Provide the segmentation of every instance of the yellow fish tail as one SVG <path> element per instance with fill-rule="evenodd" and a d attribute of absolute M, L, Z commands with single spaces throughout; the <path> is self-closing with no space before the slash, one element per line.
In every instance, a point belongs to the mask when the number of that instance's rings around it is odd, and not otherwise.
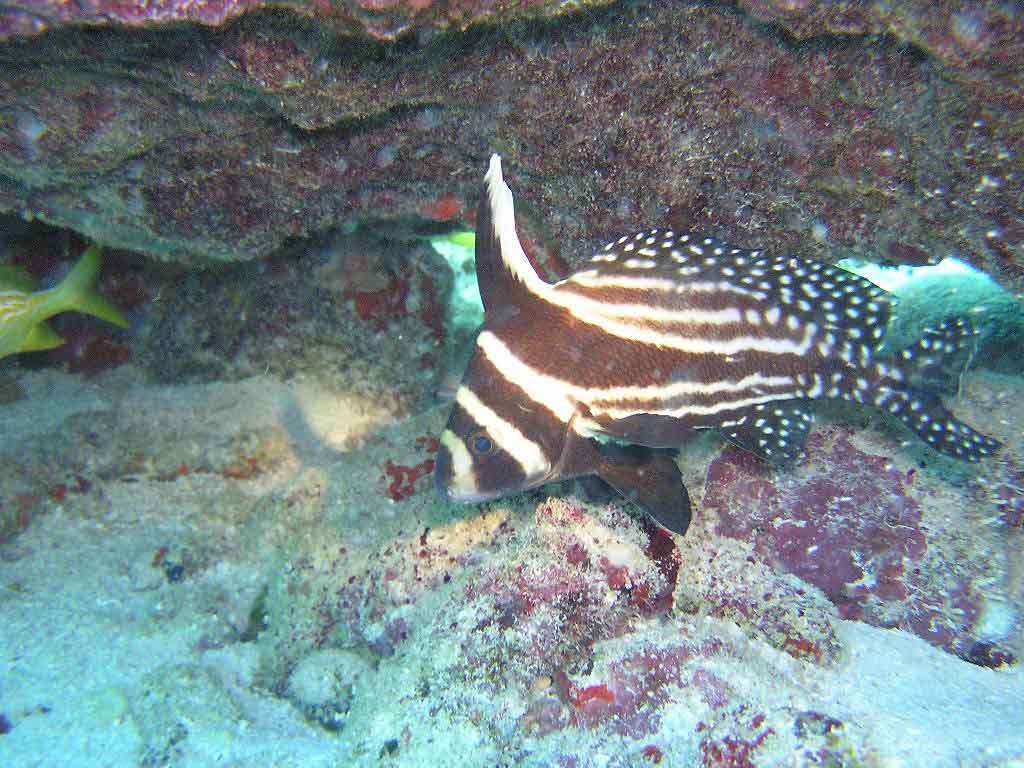
<path fill-rule="evenodd" d="M 17 352 L 42 351 L 59 347 L 64 343 L 64 339 L 45 323 L 40 323 L 31 329 L 25 339 L 17 350 Z"/>
<path fill-rule="evenodd" d="M 95 292 L 95 285 L 100 267 L 100 248 L 92 244 L 84 253 L 76 265 L 63 281 L 54 290 L 54 298 L 59 311 L 76 311 L 92 315 L 124 328 L 129 327 L 129 322 L 118 308 Z"/>

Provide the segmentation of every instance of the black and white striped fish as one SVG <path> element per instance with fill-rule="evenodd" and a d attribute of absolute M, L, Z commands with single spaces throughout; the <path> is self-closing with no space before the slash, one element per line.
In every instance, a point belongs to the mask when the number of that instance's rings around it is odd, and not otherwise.
<path fill-rule="evenodd" d="M 679 447 L 695 429 L 716 429 L 732 442 L 768 460 L 783 461 L 798 455 L 810 424 L 809 400 L 828 398 L 851 400 L 890 412 L 940 452 L 973 462 L 995 450 L 999 444 L 952 417 L 935 394 L 910 383 L 909 368 L 955 351 L 973 339 L 971 327 L 956 319 L 923 334 L 921 341 L 894 358 L 877 353 L 891 311 L 885 292 L 865 279 L 826 263 L 734 247 L 709 237 L 657 228 L 620 238 L 592 257 L 588 267 L 553 285 L 542 280 L 533 269 L 516 235 L 512 193 L 503 180 L 500 157 L 493 155 L 485 179 L 477 214 L 476 267 L 486 318 L 435 459 L 435 484 L 445 498 L 468 502 L 484 501 L 559 479 L 596 474 L 670 530 L 683 534 L 690 521 L 689 498 L 671 454 L 657 449 Z M 642 447 L 640 451 L 622 450 L 623 443 Z"/>

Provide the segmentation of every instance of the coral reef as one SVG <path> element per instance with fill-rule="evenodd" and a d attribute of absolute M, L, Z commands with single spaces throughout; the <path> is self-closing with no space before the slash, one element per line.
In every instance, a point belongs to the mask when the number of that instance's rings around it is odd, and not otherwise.
<path fill-rule="evenodd" d="M 430 481 L 451 361 L 468 331 L 445 313 L 460 282 L 427 240 L 471 224 L 483 159 L 500 150 L 522 214 L 524 246 L 548 278 L 562 274 L 598 237 L 650 223 L 709 228 L 740 243 L 793 249 L 831 261 L 850 256 L 920 264 L 955 251 L 1012 289 L 1022 286 L 1020 53 L 1022 16 L 1008 3 L 842 3 L 742 0 L 734 4 L 374 1 L 81 4 L 14 0 L 0 11 L 0 160 L 1 260 L 49 280 L 81 249 L 74 231 L 138 253 L 109 249 L 101 290 L 131 314 L 132 335 L 103 335 L 73 318 L 59 320 L 66 356 L 7 359 L 0 374 L 0 645 L 9 649 L 0 714 L 4 756 L 77 755 L 83 764 L 339 766 L 722 766 L 915 764 L 927 742 L 930 766 L 1011 765 L 1021 761 L 1024 452 L 1021 378 L 984 371 L 961 376 L 956 414 L 1006 443 L 998 457 L 971 468 L 934 455 L 885 419 L 855 408 L 823 409 L 799 461 L 771 468 L 705 434 L 684 446 L 679 464 L 694 497 L 694 524 L 682 540 L 651 526 L 623 501 L 585 499 L 570 482 L 478 507 L 449 507 L 434 494 Z"/>
<path fill-rule="evenodd" d="M 997 2 L 964 3 L 960 2 L 934 3 L 923 0 L 912 0 L 895 8 L 882 2 L 870 2 L 854 4 L 837 4 L 821 0 L 739 0 L 738 4 L 757 18 L 775 23 L 799 40 L 824 34 L 845 35 L 890 35 L 917 47 L 951 67 L 967 69 L 977 67 L 1002 73 L 1016 68 L 1024 40 L 1024 20 L 1014 9 Z"/>
<path fill-rule="evenodd" d="M 951 520 L 949 510 L 970 510 L 981 478 L 972 478 L 938 456 L 927 459 L 941 468 L 942 477 L 880 444 L 866 449 L 860 433 L 840 423 L 812 432 L 806 445 L 807 459 L 779 472 L 735 448 L 727 448 L 709 467 L 704 498 L 705 510 L 717 512 L 716 533 L 746 541 L 760 558 L 822 590 L 842 616 L 884 627 L 899 627 L 953 653 L 967 657 L 981 640 L 980 616 L 990 601 L 1003 602 L 997 576 L 1006 564 L 983 555 L 1000 535 L 973 519 Z"/>
<path fill-rule="evenodd" d="M 742 244 L 792 248 L 833 261 L 846 254 L 930 260 L 956 252 L 1010 285 L 1021 285 L 1020 175 L 1011 173 L 1023 133 L 1012 67 L 1020 51 L 1020 14 L 992 4 L 911 3 L 890 14 L 881 4 L 741 3 L 754 17 L 714 4 L 620 4 L 569 11 L 563 3 L 525 5 L 402 3 L 292 6 L 293 11 L 254 12 L 212 29 L 193 26 L 128 29 L 102 13 L 103 28 L 76 28 L 94 12 L 74 5 L 19 6 L 45 27 L 65 13 L 76 17 L 49 34 L 12 38 L 0 47 L 0 208 L 71 227 L 101 242 L 188 264 L 264 258 L 292 239 L 386 218 L 394 230 L 414 231 L 471 218 L 482 161 L 492 149 L 504 153 L 530 240 L 554 244 L 575 259 L 597 238 L 651 223 L 707 227 Z M 173 19 L 179 10 L 220 21 L 234 6 L 146 5 L 159 19 Z M 401 41 L 382 43 L 371 16 L 404 31 Z M 320 22 L 327 17 L 343 25 L 346 33 L 333 37 Z M 524 21 L 560 13 L 559 20 Z"/>
<path fill-rule="evenodd" d="M 685 472 L 708 477 L 690 533 L 680 540 L 652 527 L 625 504 L 581 500 L 568 483 L 480 508 L 446 506 L 422 475 L 446 410 L 437 407 L 379 430 L 394 415 L 353 398 L 340 402 L 302 376 L 284 384 L 265 377 L 228 383 L 140 386 L 129 364 L 89 381 L 45 370 L 19 376 L 26 395 L 4 411 L 19 448 L 0 463 L 0 508 L 5 515 L 21 489 L 40 496 L 21 532 L 0 545 L 6 621 L 0 638 L 27 637 L 4 690 L 5 750 L 21 755 L 51 738 L 54 722 L 81 759 L 184 765 L 214 759 L 273 759 L 284 765 L 431 765 L 696 765 L 701 766 L 846 765 L 912 762 L 926 732 L 936 767 L 1020 754 L 1020 676 L 982 667 L 1013 667 L 1020 653 L 1021 541 L 1012 513 L 1019 463 L 1019 379 L 973 374 L 965 383 L 964 416 L 1008 439 L 1007 453 L 975 475 L 899 445 L 893 429 L 855 429 L 848 412 L 811 431 L 807 458 L 786 469 L 769 469 L 708 438 L 687 447 Z M 70 621 L 91 640 L 69 647 L 64 633 Z M 72 678 L 82 692 L 57 698 Z"/>
<path fill-rule="evenodd" d="M 336 646 L 378 658 L 377 676 L 367 686 L 389 685 L 384 676 L 403 668 L 435 723 L 443 719 L 465 720 L 490 701 L 487 719 L 505 753 L 525 759 L 546 744 L 570 764 L 588 765 L 587 747 L 570 747 L 571 739 L 591 744 L 612 737 L 624 759 L 659 760 L 667 755 L 728 754 L 732 749 L 755 750 L 772 730 L 758 701 L 749 699 L 728 669 L 741 656 L 746 634 L 725 629 L 735 620 L 758 642 L 774 643 L 804 664 L 830 664 L 821 651 L 807 652 L 814 642 L 834 653 L 839 645 L 829 623 L 830 605 L 811 588 L 785 587 L 761 570 L 726 594 L 709 578 L 703 582 L 688 571 L 686 596 L 701 603 L 698 614 L 676 613 L 673 607 L 677 580 L 689 557 L 722 563 L 730 558 L 707 542 L 684 556 L 663 530 L 646 528 L 622 507 L 595 507 L 570 499 L 549 499 L 535 505 L 532 519 L 505 510 L 407 534 L 362 557 L 337 542 L 319 544 L 289 557 L 290 566 L 269 592 L 267 630 L 260 635 L 265 686 L 277 687 L 279 676 Z M 664 736 L 683 710 L 694 738 L 670 744 Z M 398 740 L 403 753 L 423 748 L 423 735 L 408 733 Z M 349 713 L 345 726 L 363 734 L 365 713 Z M 779 713 L 772 721 L 788 721 L 792 713 Z M 787 603 L 785 610 L 772 609 L 774 601 Z M 429 653 L 420 645 L 429 637 Z"/>
<path fill-rule="evenodd" d="M 337 33 L 349 33 L 354 29 L 373 39 L 389 41 L 415 30 L 460 30 L 474 23 L 486 22 L 503 17 L 516 19 L 556 17 L 567 12 L 563 4 L 549 0 L 530 0 L 518 4 L 512 13 L 505 4 L 496 0 L 464 0 L 454 4 L 434 2 L 430 0 L 334 0 L 327 2 L 310 2 L 303 0 L 269 3 L 264 0 L 224 0 L 218 3 L 196 4 L 181 0 L 167 0 L 156 5 L 124 3 L 103 0 L 87 7 L 67 2 L 47 3 L 36 0 L 18 0 L 5 7 L 0 19 L 0 40 L 15 36 L 38 34 L 46 30 L 71 25 L 113 25 L 133 27 L 156 27 L 175 22 L 192 22 L 204 25 L 219 26 L 246 13 L 269 8 L 286 8 L 300 18 L 312 18 L 324 27 Z M 590 5 L 604 5 L 609 0 L 591 0 Z M 254 59 L 264 58 L 264 54 L 257 50 Z"/>

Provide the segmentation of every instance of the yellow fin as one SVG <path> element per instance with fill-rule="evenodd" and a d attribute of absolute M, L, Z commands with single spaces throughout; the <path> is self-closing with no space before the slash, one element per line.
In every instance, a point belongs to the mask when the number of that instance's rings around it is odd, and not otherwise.
<path fill-rule="evenodd" d="M 129 322 L 116 306 L 95 292 L 95 283 L 100 267 L 100 248 L 94 245 L 89 247 L 69 274 L 54 291 L 60 309 L 57 311 L 76 311 L 92 315 L 124 328 L 129 327 Z"/>
<path fill-rule="evenodd" d="M 64 339 L 45 323 L 40 323 L 32 328 L 28 335 L 16 351 L 21 352 L 39 351 L 52 349 L 60 346 L 64 343 Z"/>
<path fill-rule="evenodd" d="M 453 243 L 464 248 L 471 249 L 475 247 L 475 232 L 471 231 L 460 231 L 451 233 L 446 237 Z"/>

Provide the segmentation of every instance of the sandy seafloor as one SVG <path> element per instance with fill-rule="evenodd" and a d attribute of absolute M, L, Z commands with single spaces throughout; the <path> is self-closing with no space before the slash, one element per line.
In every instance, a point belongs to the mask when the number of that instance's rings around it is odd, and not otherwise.
<path fill-rule="evenodd" d="M 530 702 L 558 685 L 541 673 L 516 674 L 519 655 L 480 652 L 503 636 L 466 642 L 466 634 L 483 626 L 459 568 L 472 572 L 537 555 L 533 543 L 548 535 L 532 513 L 539 497 L 481 508 L 445 508 L 420 480 L 414 497 L 395 503 L 383 494 L 382 466 L 393 456 L 419 462 L 415 437 L 437 433 L 445 417 L 443 408 L 392 425 L 384 408 L 331 393 L 310 379 L 285 383 L 259 378 L 233 383 L 172 387 L 146 386 L 126 370 L 89 380 L 52 372 L 17 374 L 27 397 L 0 408 L 4 460 L 27 473 L 57 472 L 69 461 L 90 487 L 43 504 L 26 529 L 0 546 L 0 707 L 10 729 L 0 737 L 0 766 L 288 766 L 711 765 L 1024 766 L 1024 678 L 1019 665 L 991 669 L 967 663 L 909 634 L 830 617 L 840 649 L 827 663 L 795 658 L 727 620 L 681 612 L 641 619 L 595 644 L 591 668 L 570 671 L 576 686 L 598 685 L 625 649 L 685 636 L 693 644 L 713 642 L 730 649 L 707 660 L 728 700 L 710 704 L 688 687 L 660 687 L 653 729 L 632 736 L 608 721 L 553 715 L 550 728 L 526 727 L 543 719 Z M 376 560 L 427 538 L 427 529 L 464 554 L 445 576 L 405 570 L 397 559 L 386 575 L 393 614 L 366 612 L 364 628 L 303 625 L 315 608 L 288 606 L 289 595 L 307 596 L 332 580 L 355 582 L 330 556 L 344 550 L 355 576 L 378 575 Z M 793 713 L 822 712 L 834 726 L 810 736 L 793 727 Z M 724 718 L 749 718 L 746 748 Z M 474 653 L 508 669 L 472 669 Z M 511 521 L 517 535 L 501 540 L 499 520 Z M 697 523 L 687 538 L 711 535 Z M 300 572 L 310 574 L 302 586 L 288 580 Z M 547 693 L 551 707 L 573 708 Z M 629 548 L 609 537 L 601 547 Z"/>

